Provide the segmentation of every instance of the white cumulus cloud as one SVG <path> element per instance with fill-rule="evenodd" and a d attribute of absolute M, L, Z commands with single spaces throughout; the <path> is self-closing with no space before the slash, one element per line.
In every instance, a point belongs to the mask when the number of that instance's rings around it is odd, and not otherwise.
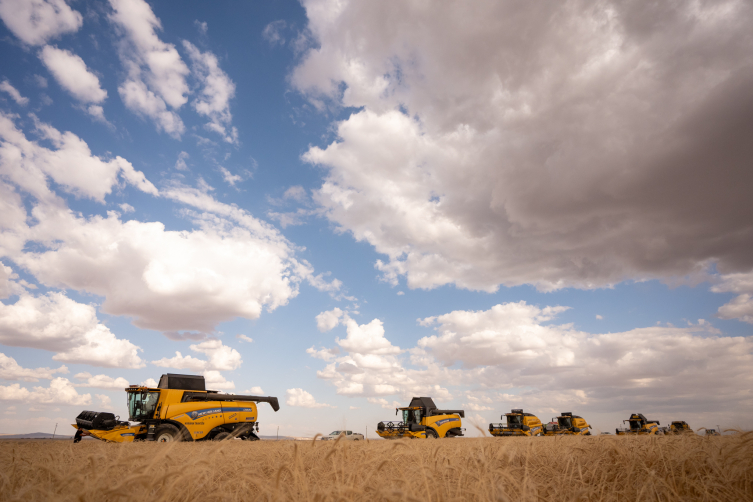
<path fill-rule="evenodd" d="M 68 368 L 63 365 L 56 369 L 46 368 L 24 368 L 19 365 L 15 359 L 0 352 L 0 379 L 9 380 L 19 380 L 29 382 L 36 382 L 40 379 L 53 379 L 55 374 L 60 373 L 64 374 L 68 372 Z"/>
<path fill-rule="evenodd" d="M 88 387 L 112 390 L 123 390 L 129 387 L 129 382 L 125 378 L 119 377 L 114 378 L 103 374 L 92 376 L 89 372 L 84 372 L 75 375 L 74 378 L 79 380 L 79 384 L 74 384 L 78 387 Z"/>
<path fill-rule="evenodd" d="M 127 183 L 147 193 L 157 194 L 157 189 L 147 180 L 142 172 L 135 170 L 131 163 L 119 156 L 107 161 L 93 155 L 89 147 L 81 138 L 70 132 L 61 132 L 47 124 L 37 121 L 36 128 L 40 137 L 52 144 L 54 148 L 48 148 L 28 139 L 16 126 L 12 117 L 0 112 L 0 175 L 14 183 L 38 199 L 50 202 L 54 197 L 48 187 L 47 178 L 50 178 L 74 195 L 90 198 L 102 203 L 121 178 Z"/>
<path fill-rule="evenodd" d="M 76 32 L 83 25 L 83 18 L 80 13 L 70 8 L 64 0 L 0 0 L 0 16 L 7 26 L 20 40 L 30 45 L 43 45 L 47 40 L 56 38 L 63 34 Z"/>
<path fill-rule="evenodd" d="M 86 143 L 72 133 L 61 133 L 48 125 L 37 122 L 37 130 L 57 147 L 50 149 L 28 140 L 8 116 L 0 114 L 0 178 L 0 226 L 3 230 L 0 255 L 7 256 L 47 286 L 88 292 L 104 297 L 102 311 L 109 314 L 131 316 L 137 326 L 167 332 L 185 330 L 211 334 L 219 322 L 239 317 L 254 319 L 259 317 L 264 309 L 271 311 L 283 305 L 298 294 L 299 283 L 306 280 L 319 289 L 333 291 L 339 287 L 339 281 L 325 282 L 306 261 L 295 259 L 296 248 L 273 227 L 234 205 L 220 203 L 206 192 L 180 185 L 171 185 L 161 193 L 125 159 L 119 157 L 107 162 L 92 155 Z M 182 206 L 182 214 L 194 223 L 194 230 L 168 231 L 161 222 L 122 221 L 118 212 L 86 217 L 71 211 L 49 186 L 51 178 L 65 190 L 103 202 L 120 177 L 137 188 L 152 195 L 160 195 Z M 31 195 L 33 218 L 29 218 L 21 197 L 22 193 Z"/>
<path fill-rule="evenodd" d="M 344 313 L 340 308 L 334 308 L 333 310 L 327 311 L 322 312 L 315 317 L 316 321 L 317 327 L 320 332 L 324 332 L 329 331 L 336 327 L 340 322 L 340 320 Z"/>
<path fill-rule="evenodd" d="M 22 96 L 20 92 L 5 78 L 0 84 L 0 91 L 5 92 L 10 95 L 13 100 L 18 104 L 22 106 L 27 105 L 29 101 L 27 97 Z"/>
<path fill-rule="evenodd" d="M 747 391 L 753 384 L 753 342 L 744 337 L 723 336 L 709 322 L 702 319 L 685 327 L 655 326 L 618 333 L 585 333 L 568 324 L 556 324 L 556 318 L 568 309 L 560 306 L 542 307 L 517 302 L 497 305 L 486 311 L 456 311 L 419 320 L 419 325 L 435 327 L 437 334 L 421 338 L 415 347 L 407 350 L 409 361 L 389 349 L 385 355 L 369 353 L 375 347 L 393 347 L 373 322 L 361 327 L 360 333 L 370 333 L 378 342 L 346 343 L 351 351 L 327 364 L 317 375 L 335 384 L 338 394 L 371 398 L 370 402 L 387 406 L 386 396 L 399 395 L 403 401 L 415 395 L 429 395 L 440 401 L 451 398 L 448 386 L 467 387 L 465 407 L 477 411 L 498 408 L 497 404 L 535 406 L 553 413 L 574 405 L 586 410 L 622 409 L 626 405 L 666 412 L 696 413 L 700 406 L 727 410 L 743 423 L 753 407 Z M 343 348 L 343 340 L 336 341 Z"/>
<path fill-rule="evenodd" d="M 101 409 L 108 410 L 112 410 L 113 408 L 111 399 L 109 396 L 101 394 L 97 394 L 96 396 L 99 400 L 100 402 L 99 407 L 100 405 Z"/>
<path fill-rule="evenodd" d="M 286 389 L 286 404 L 290 406 L 309 408 L 335 408 L 335 406 L 322 403 L 317 403 L 314 397 L 308 392 L 300 388 Z"/>
<path fill-rule="evenodd" d="M 197 344 L 191 345 L 190 349 L 195 352 L 203 354 L 208 358 L 206 360 L 193 357 L 189 355 L 183 357 L 180 352 L 176 352 L 176 356 L 172 358 L 163 358 L 152 363 L 158 366 L 179 369 L 189 369 L 193 371 L 218 370 L 233 370 L 239 367 L 242 363 L 242 359 L 240 354 L 237 350 L 222 344 L 221 340 L 208 340 Z"/>
<path fill-rule="evenodd" d="M 718 309 L 718 316 L 723 319 L 738 319 L 744 322 L 753 324 L 753 272 L 746 273 L 738 273 L 723 275 L 720 282 L 712 287 L 712 291 L 722 293 L 738 293 L 738 296 Z"/>
<path fill-rule="evenodd" d="M 230 111 L 230 100 L 235 96 L 235 84 L 219 66 L 218 58 L 212 52 L 202 52 L 195 46 L 184 39 L 183 45 L 187 52 L 192 63 L 192 73 L 200 81 L 201 88 L 199 95 L 191 104 L 198 114 L 207 117 L 210 121 L 204 126 L 209 130 L 221 135 L 226 142 L 233 144 L 238 144 L 238 130 L 232 126 L 232 115 Z"/>
<path fill-rule="evenodd" d="M 145 366 L 138 353 L 141 349 L 127 340 L 118 338 L 105 326 L 98 321 L 95 310 L 92 306 L 79 303 L 67 297 L 64 293 L 51 292 L 37 297 L 26 294 L 21 295 L 15 303 L 8 305 L 0 303 L 0 343 L 5 345 L 36 348 L 55 352 L 54 360 L 72 363 L 88 364 L 105 367 L 138 368 Z"/>
<path fill-rule="evenodd" d="M 75 98 L 82 103 L 102 103 L 107 97 L 107 92 L 101 88 L 99 78 L 89 70 L 81 57 L 67 50 L 47 45 L 40 51 L 40 58 L 59 84 Z"/>
<path fill-rule="evenodd" d="M 145 0 L 110 0 L 113 11 L 109 18 L 123 35 L 119 54 L 129 76 L 118 90 L 127 108 L 138 114 L 151 118 L 159 130 L 163 130 L 174 137 L 179 138 L 185 130 L 185 126 L 175 110 L 187 102 L 189 90 L 186 80 L 189 70 L 173 44 L 163 42 L 157 34 L 161 27 L 161 23 Z"/>
<path fill-rule="evenodd" d="M 17 384 L 13 384 L 8 386 L 0 386 L 0 400 L 5 401 L 22 401 L 26 403 L 37 404 L 82 405 L 87 405 L 91 403 L 91 394 L 79 394 L 74 386 L 66 378 L 58 377 L 52 380 L 49 387 L 45 387 L 37 386 L 30 390 Z"/>
<path fill-rule="evenodd" d="M 405 278 L 410 288 L 434 288 L 446 284 L 492 292 L 502 285 L 532 284 L 542 290 L 604 287 L 624 280 L 702 276 L 712 263 L 725 275 L 753 270 L 753 236 L 743 215 L 753 214 L 751 157 L 753 153 L 748 131 L 753 100 L 753 40 L 747 35 L 753 22 L 753 4 L 740 0 L 718 4 L 678 3 L 667 5 L 606 1 L 597 5 L 562 3 L 555 5 L 488 0 L 437 7 L 429 2 L 305 0 L 313 43 L 291 76 L 292 84 L 324 111 L 327 103 L 358 109 L 336 125 L 338 138 L 324 148 L 312 147 L 303 158 L 328 170 L 324 181 L 313 197 L 335 225 L 385 256 L 376 264 L 386 280 L 396 283 Z M 719 315 L 739 317 L 748 311 L 748 299 L 742 297 Z"/>

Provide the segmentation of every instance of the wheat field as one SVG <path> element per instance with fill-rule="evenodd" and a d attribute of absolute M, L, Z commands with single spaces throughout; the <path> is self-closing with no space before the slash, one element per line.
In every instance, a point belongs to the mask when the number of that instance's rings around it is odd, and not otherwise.
<path fill-rule="evenodd" d="M 493 438 L 347 442 L 279 441 L 244 442 L 239 440 L 219 442 L 162 444 L 152 443 L 112 444 L 90 441 L 79 443 L 52 441 L 0 442 L 0 500 L 5 501 L 256 501 L 310 500 L 315 501 L 507 501 L 654 500 L 753 501 L 753 432 L 721 437 L 618 437 L 612 436 L 541 438 Z"/>

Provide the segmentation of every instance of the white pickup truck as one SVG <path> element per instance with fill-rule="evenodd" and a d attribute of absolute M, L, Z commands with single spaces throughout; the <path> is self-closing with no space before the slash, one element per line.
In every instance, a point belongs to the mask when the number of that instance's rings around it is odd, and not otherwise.
<path fill-rule="evenodd" d="M 355 441 L 360 440 L 364 440 L 364 435 L 359 433 L 354 433 L 353 431 L 345 430 L 337 430 L 327 435 L 322 436 L 321 440 L 336 440 L 342 436 L 342 440 L 353 440 Z"/>

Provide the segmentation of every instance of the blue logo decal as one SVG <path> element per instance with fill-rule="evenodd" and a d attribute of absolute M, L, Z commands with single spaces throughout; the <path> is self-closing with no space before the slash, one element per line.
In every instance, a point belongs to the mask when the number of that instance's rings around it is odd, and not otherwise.
<path fill-rule="evenodd" d="M 212 409 L 208 409 L 192 411 L 186 413 L 192 420 L 196 420 L 197 418 L 212 414 L 217 414 L 222 413 L 222 408 L 214 408 Z"/>
<path fill-rule="evenodd" d="M 460 421 L 460 419 L 456 418 L 449 418 L 441 420 L 440 420 L 436 422 L 436 425 L 440 426 L 444 424 L 449 422 Z"/>
<path fill-rule="evenodd" d="M 135 434 L 133 433 L 122 433 L 121 436 L 135 436 Z"/>

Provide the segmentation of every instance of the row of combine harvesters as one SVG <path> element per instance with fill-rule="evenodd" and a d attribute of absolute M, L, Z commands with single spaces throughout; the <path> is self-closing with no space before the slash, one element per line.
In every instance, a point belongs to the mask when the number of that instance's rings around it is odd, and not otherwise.
<path fill-rule="evenodd" d="M 414 397 L 408 407 L 396 408 L 396 415 L 400 415 L 399 419 L 379 422 L 376 431 L 379 436 L 386 439 L 415 438 L 439 438 L 460 437 L 464 435 L 461 420 L 464 416 L 464 410 L 446 410 L 438 409 L 431 397 Z M 527 436 L 592 435 L 592 429 L 585 419 L 570 412 L 564 412 L 545 424 L 532 413 L 527 413 L 522 409 L 512 409 L 510 413 L 506 413 L 500 417 L 507 423 L 489 424 L 489 431 L 494 437 Z M 689 433 L 693 432 L 685 421 L 675 421 L 666 427 L 660 427 L 659 420 L 649 420 L 639 413 L 634 413 L 625 422 L 629 422 L 629 427 L 615 430 L 617 435 L 657 435 Z M 708 435 L 718 434 L 713 430 L 707 430 Z"/>
<path fill-rule="evenodd" d="M 515 409 L 501 416 L 507 423 L 489 424 L 489 432 L 494 436 L 500 437 L 509 436 L 545 436 L 568 435 L 592 435 L 591 427 L 582 417 L 575 415 L 571 412 L 564 412 L 547 424 L 543 424 L 540 419 L 533 414 L 525 412 L 521 409 Z M 693 431 L 685 421 L 673 421 L 669 426 L 660 427 L 660 421 L 647 419 L 643 414 L 635 413 L 622 422 L 627 422 L 630 426 L 616 429 L 616 435 L 655 435 L 693 433 Z M 706 435 L 718 435 L 717 431 L 713 429 L 706 429 Z"/>
<path fill-rule="evenodd" d="M 222 394 L 205 388 L 205 377 L 198 375 L 164 374 L 155 388 L 132 384 L 126 390 L 129 415 L 128 421 L 122 421 L 110 412 L 81 411 L 73 426 L 77 431 L 73 442 L 79 442 L 85 436 L 109 442 L 157 441 L 156 442 L 223 440 L 236 438 L 251 441 L 258 440 L 259 425 L 257 403 L 268 403 L 276 413 L 279 409 L 278 397 Z M 439 409 L 430 397 L 414 397 L 407 407 L 395 408 L 399 419 L 378 422 L 377 434 L 384 439 L 417 438 L 437 439 L 465 436 L 462 421 L 464 410 Z M 506 424 L 489 424 L 489 432 L 496 437 L 512 436 L 591 435 L 591 427 L 582 417 L 566 412 L 544 425 L 536 416 L 521 409 L 514 409 L 501 417 L 508 419 Z M 672 422 L 669 427 L 660 428 L 658 421 L 648 420 L 641 414 L 634 414 L 623 422 L 629 422 L 629 428 L 616 430 L 618 435 L 633 434 L 657 434 L 693 432 L 685 421 Z M 718 435 L 713 429 L 706 429 L 707 435 Z"/>

